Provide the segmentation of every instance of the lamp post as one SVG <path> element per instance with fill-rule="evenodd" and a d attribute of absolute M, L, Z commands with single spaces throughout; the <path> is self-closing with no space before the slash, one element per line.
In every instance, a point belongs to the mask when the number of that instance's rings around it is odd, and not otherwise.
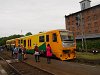
<path fill-rule="evenodd" d="M 83 25 L 82 14 L 81 12 L 80 14 L 80 18 L 81 28 L 82 40 L 82 50 L 84 50 L 84 36 L 83 27 L 84 29 Z"/>
<path fill-rule="evenodd" d="M 83 17 L 81 12 L 80 15 L 80 19 L 81 27 L 82 33 L 81 31 L 82 37 L 82 47 L 83 51 L 85 48 L 87 53 L 87 49 L 86 38 L 84 28 L 84 22 Z"/>

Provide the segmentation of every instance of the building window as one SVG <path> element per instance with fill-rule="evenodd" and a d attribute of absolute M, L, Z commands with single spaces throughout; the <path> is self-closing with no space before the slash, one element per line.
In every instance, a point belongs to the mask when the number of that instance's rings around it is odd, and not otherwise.
<path fill-rule="evenodd" d="M 75 27 L 72 27 L 72 31 L 76 30 L 75 29 Z"/>
<path fill-rule="evenodd" d="M 66 27 L 67 30 L 70 30 L 70 27 Z"/>
<path fill-rule="evenodd" d="M 95 32 L 98 33 L 99 31 L 99 26 L 97 22 L 94 22 L 94 24 Z"/>
<path fill-rule="evenodd" d="M 91 27 L 91 24 L 89 22 L 88 24 L 88 29 L 92 28 Z"/>
<path fill-rule="evenodd" d="M 90 23 L 88 23 L 88 33 L 91 33 L 92 27 Z"/>
<path fill-rule="evenodd" d="M 67 29 L 70 30 L 70 28 Z"/>
<path fill-rule="evenodd" d="M 91 33 L 91 30 L 88 30 L 89 33 Z"/>
<path fill-rule="evenodd" d="M 80 23 L 78 22 L 76 22 L 76 26 L 79 27 L 80 25 Z"/>
<path fill-rule="evenodd" d="M 77 35 L 80 35 L 80 32 L 77 32 Z"/>
<path fill-rule="evenodd" d="M 89 21 L 91 21 L 91 17 L 89 15 L 87 19 Z"/>
<path fill-rule="evenodd" d="M 94 22 L 94 26 L 97 27 L 98 27 L 98 23 L 96 22 Z"/>
<path fill-rule="evenodd" d="M 74 25 L 74 21 L 72 21 L 72 25 Z"/>
<path fill-rule="evenodd" d="M 69 20 L 69 17 L 66 18 Z"/>
<path fill-rule="evenodd" d="M 68 22 L 68 25 L 70 25 L 70 22 Z"/>
<path fill-rule="evenodd" d="M 94 9 L 92 9 L 92 11 L 94 14 L 96 10 Z"/>
<path fill-rule="evenodd" d="M 85 24 L 85 20 L 83 16 L 82 18 L 82 24 L 84 25 Z"/>
<path fill-rule="evenodd" d="M 76 15 L 76 21 L 79 21 L 80 19 L 79 15 Z"/>
<path fill-rule="evenodd" d="M 95 33 L 98 33 L 98 30 L 95 30 Z"/>
<path fill-rule="evenodd" d="M 85 3 L 83 3 L 82 6 L 83 9 L 85 9 Z"/>
<path fill-rule="evenodd" d="M 97 20 L 97 16 L 95 14 L 94 16 L 94 20 Z"/>

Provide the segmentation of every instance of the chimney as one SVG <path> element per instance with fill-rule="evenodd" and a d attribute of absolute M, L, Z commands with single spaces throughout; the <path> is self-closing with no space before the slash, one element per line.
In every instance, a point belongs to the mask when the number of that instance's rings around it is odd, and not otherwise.
<path fill-rule="evenodd" d="M 81 0 L 83 1 L 79 2 L 81 7 L 81 10 L 83 10 L 91 7 L 90 4 L 91 1 L 89 0 Z"/>

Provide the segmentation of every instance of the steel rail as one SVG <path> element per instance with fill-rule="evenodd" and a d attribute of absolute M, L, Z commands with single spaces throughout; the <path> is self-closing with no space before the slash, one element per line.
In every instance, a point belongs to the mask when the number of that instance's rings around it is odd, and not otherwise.
<path fill-rule="evenodd" d="M 13 70 L 14 70 L 15 73 L 17 73 L 17 75 L 21 75 L 21 73 L 15 68 L 10 64 L 1 56 L 0 57 L 4 62 L 6 62 L 7 65 Z"/>

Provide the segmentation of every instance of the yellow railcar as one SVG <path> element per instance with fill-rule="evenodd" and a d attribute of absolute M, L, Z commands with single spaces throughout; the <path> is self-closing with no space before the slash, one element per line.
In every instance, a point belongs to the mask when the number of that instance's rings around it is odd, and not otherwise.
<path fill-rule="evenodd" d="M 74 36 L 72 32 L 64 29 L 61 29 L 57 30 L 53 30 L 46 32 L 42 32 L 37 34 L 24 37 L 18 38 L 16 38 L 16 46 L 21 45 L 23 45 L 26 49 L 28 53 L 34 53 L 34 45 L 37 44 L 39 48 L 40 51 L 41 49 L 41 52 L 45 52 L 46 50 L 47 43 L 48 44 L 50 44 L 52 51 L 53 55 L 54 55 L 58 58 L 62 60 L 67 60 L 76 58 L 75 52 L 76 48 L 76 42 Z"/>
<path fill-rule="evenodd" d="M 76 48 L 76 42 L 74 36 L 72 32 L 67 30 L 54 30 L 52 31 L 46 32 L 46 37 L 50 38 L 48 39 L 50 40 L 46 42 L 46 45 L 49 43 L 52 49 L 53 54 L 58 58 L 62 59 L 60 60 L 65 60 L 72 59 L 76 58 L 75 52 Z"/>
<path fill-rule="evenodd" d="M 7 48 L 10 49 L 12 49 L 10 48 L 15 46 L 15 39 L 10 39 L 12 40 L 7 40 L 6 43 Z"/>

